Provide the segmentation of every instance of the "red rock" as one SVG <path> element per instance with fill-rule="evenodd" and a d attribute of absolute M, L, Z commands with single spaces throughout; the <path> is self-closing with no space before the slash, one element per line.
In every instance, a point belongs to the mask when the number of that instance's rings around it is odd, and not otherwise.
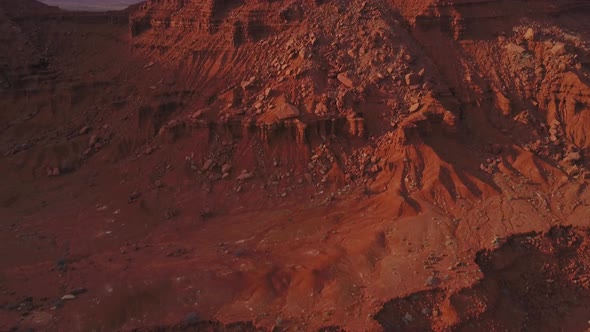
<path fill-rule="evenodd" d="M 509 52 L 514 53 L 520 54 L 525 52 L 526 50 L 526 49 L 520 46 L 513 43 L 508 43 L 505 47 Z"/>
<path fill-rule="evenodd" d="M 281 106 L 268 111 L 258 119 L 259 124 L 260 123 L 270 124 L 297 117 L 301 114 L 300 113 L 297 107 L 288 103 L 286 103 Z"/>
<path fill-rule="evenodd" d="M 80 129 L 79 133 L 80 135 L 84 135 L 88 133 L 91 129 L 92 128 L 88 126 L 84 126 L 84 127 Z"/>
<path fill-rule="evenodd" d="M 222 167 L 222 173 L 228 173 L 230 172 L 232 167 L 231 166 L 230 164 L 224 164 Z"/>
<path fill-rule="evenodd" d="M 92 147 L 98 142 L 99 138 L 97 135 L 92 135 L 89 141 L 89 146 Z"/>
<path fill-rule="evenodd" d="M 419 75 L 414 73 L 410 73 L 405 76 L 405 79 L 406 85 L 411 86 L 420 84 L 422 80 L 422 77 Z"/>
<path fill-rule="evenodd" d="M 254 174 L 250 172 L 244 171 L 236 178 L 236 179 L 240 181 L 246 181 L 250 179 L 254 178 Z"/>
<path fill-rule="evenodd" d="M 561 43 L 557 43 L 551 48 L 550 52 L 555 55 L 558 56 L 560 56 L 566 54 L 565 44 Z"/>
<path fill-rule="evenodd" d="M 353 88 L 355 86 L 354 82 L 347 73 L 339 73 L 337 77 L 340 82 L 344 85 L 349 88 Z"/>
<path fill-rule="evenodd" d="M 523 37 L 525 37 L 523 38 L 530 41 L 534 40 L 535 36 L 535 33 L 533 29 L 532 28 L 528 28 Z"/>
<path fill-rule="evenodd" d="M 565 162 L 573 163 L 578 161 L 582 158 L 580 153 L 578 152 L 569 152 L 564 159 Z"/>

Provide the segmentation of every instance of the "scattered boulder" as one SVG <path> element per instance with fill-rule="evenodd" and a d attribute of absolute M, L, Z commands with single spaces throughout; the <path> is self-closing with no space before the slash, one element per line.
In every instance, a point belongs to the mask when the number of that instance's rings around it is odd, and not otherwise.
<path fill-rule="evenodd" d="M 149 155 L 153 153 L 154 149 L 154 148 L 150 146 L 146 146 L 143 150 L 144 155 Z"/>
<path fill-rule="evenodd" d="M 258 121 L 259 123 L 270 124 L 276 123 L 288 119 L 297 117 L 301 114 L 299 110 L 296 106 L 286 103 L 281 106 L 273 109 L 267 112 L 260 117 Z"/>
<path fill-rule="evenodd" d="M 422 79 L 423 78 L 419 75 L 414 73 L 410 73 L 405 76 L 405 81 L 407 86 L 417 85 L 421 83 Z"/>
<path fill-rule="evenodd" d="M 299 109 L 295 106 L 291 104 L 287 103 L 286 103 L 280 107 L 277 111 L 276 114 L 279 119 L 282 120 L 296 117 L 300 115 L 300 113 Z"/>
<path fill-rule="evenodd" d="M 511 53 L 521 54 L 524 53 L 526 51 L 525 48 L 522 47 L 513 43 L 509 43 L 504 47 Z"/>
<path fill-rule="evenodd" d="M 315 106 L 315 110 L 314 113 L 319 116 L 320 116 L 324 115 L 328 113 L 328 107 L 323 103 L 319 103 Z"/>
<path fill-rule="evenodd" d="M 574 163 L 580 161 L 581 159 L 582 158 L 580 153 L 575 151 L 573 152 L 569 152 L 565 157 L 563 160 L 568 163 Z"/>
<path fill-rule="evenodd" d="M 254 82 L 256 79 L 257 78 L 253 76 L 248 80 L 242 82 L 241 85 L 242 89 L 246 90 L 251 87 Z"/>
<path fill-rule="evenodd" d="M 91 127 L 87 126 L 85 126 L 81 128 L 79 132 L 79 135 L 84 135 L 88 133 L 89 131 L 90 133 Z"/>
<path fill-rule="evenodd" d="M 201 117 L 207 110 L 208 109 L 201 109 L 197 111 L 190 115 L 190 119 L 195 120 Z"/>
<path fill-rule="evenodd" d="M 67 294 L 65 295 L 60 299 L 64 301 L 67 300 L 72 300 L 76 299 L 76 296 L 72 294 Z"/>
<path fill-rule="evenodd" d="M 528 28 L 523 37 L 524 37 L 525 40 L 529 40 L 530 41 L 534 40 L 535 34 L 534 30 L 532 28 Z"/>
<path fill-rule="evenodd" d="M 353 80 L 349 75 L 349 74 L 343 72 L 337 75 L 337 79 L 345 86 L 349 88 L 353 88 L 355 85 L 354 81 Z"/>
<path fill-rule="evenodd" d="M 58 176 L 62 173 L 61 172 L 59 168 L 60 167 L 49 167 L 46 169 L 47 175 L 47 176 L 51 177 L 52 176 Z"/>
<path fill-rule="evenodd" d="M 134 191 L 129 197 L 128 202 L 131 203 L 135 201 L 141 197 L 141 193 L 138 191 Z"/>
<path fill-rule="evenodd" d="M 406 63 L 411 64 L 413 63 L 415 59 L 414 58 L 413 56 L 409 54 L 405 54 L 404 56 L 403 54 L 403 59 Z"/>
<path fill-rule="evenodd" d="M 228 173 L 230 172 L 232 167 L 231 166 L 230 164 L 224 164 L 222 167 L 222 174 Z"/>
<path fill-rule="evenodd" d="M 96 135 L 92 135 L 90 139 L 89 140 L 89 147 L 93 147 L 99 140 L 99 137 Z"/>
<path fill-rule="evenodd" d="M 237 180 L 241 181 L 245 181 L 253 178 L 254 176 L 254 174 L 245 170 L 243 170 L 241 174 L 237 177 Z"/>
<path fill-rule="evenodd" d="M 550 51 L 553 55 L 560 56 L 566 54 L 565 44 L 563 43 L 556 43 L 551 49 Z"/>
<path fill-rule="evenodd" d="M 506 97 L 503 93 L 499 91 L 495 91 L 495 103 L 496 105 L 504 116 L 508 116 L 513 113 L 512 112 L 512 104 L 509 98 Z"/>
<path fill-rule="evenodd" d="M 208 170 L 212 167 L 214 166 L 214 161 L 211 159 L 207 159 L 209 160 L 206 160 L 204 164 L 202 169 L 204 170 L 202 171 L 206 171 Z"/>

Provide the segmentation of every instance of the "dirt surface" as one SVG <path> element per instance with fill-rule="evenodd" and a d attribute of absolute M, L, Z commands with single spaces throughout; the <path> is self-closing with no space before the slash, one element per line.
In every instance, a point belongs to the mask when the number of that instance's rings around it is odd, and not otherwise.
<path fill-rule="evenodd" d="M 586 0 L 532 1 L 419 0 L 149 1 L 118 12 L 67 12 L 30 0 L 0 0 L 0 331 L 252 331 L 545 330 L 584 331 L 589 327 L 588 258 L 590 118 L 590 5 Z"/>
<path fill-rule="evenodd" d="M 475 284 L 452 293 L 437 289 L 419 292 L 403 298 L 393 300 L 385 304 L 375 317 L 386 331 L 413 330 L 504 331 L 508 330 L 543 331 L 583 331 L 588 330 L 587 309 L 590 304 L 590 285 L 588 247 L 589 234 L 587 229 L 577 229 L 556 227 L 543 234 L 535 233 L 516 235 L 509 238 L 498 249 L 481 251 L 476 256 L 476 261 L 484 276 Z"/>

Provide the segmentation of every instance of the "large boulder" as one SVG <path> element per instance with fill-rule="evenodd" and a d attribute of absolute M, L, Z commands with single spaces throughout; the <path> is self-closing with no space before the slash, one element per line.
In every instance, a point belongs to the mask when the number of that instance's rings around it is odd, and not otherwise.
<path fill-rule="evenodd" d="M 420 84 L 422 80 L 422 77 L 419 75 L 415 73 L 410 73 L 405 76 L 405 80 L 407 85 L 409 86 L 416 85 Z"/>
<path fill-rule="evenodd" d="M 344 72 L 337 75 L 337 79 L 345 86 L 349 88 L 353 88 L 355 85 L 354 79 L 347 73 L 344 73 Z"/>
<path fill-rule="evenodd" d="M 285 103 L 279 107 L 268 111 L 258 119 L 258 123 L 266 124 L 270 124 L 277 123 L 284 120 L 299 117 L 300 113 L 299 109 L 295 106 L 289 103 Z"/>

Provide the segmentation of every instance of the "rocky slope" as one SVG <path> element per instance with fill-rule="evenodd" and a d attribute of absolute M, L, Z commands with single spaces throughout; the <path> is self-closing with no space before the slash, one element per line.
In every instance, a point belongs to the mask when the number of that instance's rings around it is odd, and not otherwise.
<path fill-rule="evenodd" d="M 338 0 L 232 1 L 149 1 L 118 13 L 68 13 L 33 2 L 0 1 L 0 30 L 5 47 L 1 54 L 0 201 L 2 251 L 16 253 L 0 261 L 0 329 L 181 331 L 186 330 L 446 330 L 587 328 L 584 246 L 588 224 L 589 83 L 589 8 L 587 1 L 342 1 Z M 547 289 L 561 295 L 549 304 L 560 307 L 560 315 L 547 315 L 549 305 L 541 305 Z M 534 273 L 542 265 L 542 278 Z"/>

